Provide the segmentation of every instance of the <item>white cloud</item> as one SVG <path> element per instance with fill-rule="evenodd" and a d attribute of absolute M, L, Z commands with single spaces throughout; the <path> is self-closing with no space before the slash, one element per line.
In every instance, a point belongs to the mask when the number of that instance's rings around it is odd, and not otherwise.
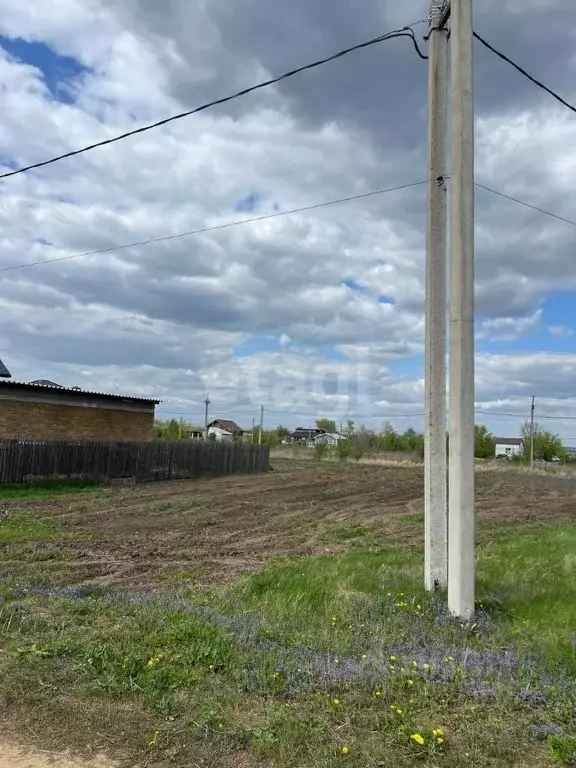
<path fill-rule="evenodd" d="M 341 418 L 347 413 L 376 421 L 422 410 L 421 369 L 413 360 L 424 351 L 424 187 L 241 227 L 0 275 L 0 353 L 18 378 L 47 378 L 97 389 L 154 393 L 170 401 L 169 408 L 199 415 L 207 388 L 220 409 L 256 410 L 262 401 L 290 414 L 319 410 Z M 255 192 L 260 213 L 282 210 L 423 178 L 424 99 L 420 99 L 425 70 L 402 49 L 389 48 L 385 56 L 401 56 L 407 79 L 396 92 L 397 70 L 371 81 L 370 53 L 348 60 L 345 67 L 303 75 L 298 84 L 277 88 L 28 174 L 8 178 L 0 190 L 0 224 L 3 238 L 0 267 L 78 253 L 220 224 L 249 215 L 235 210 L 239 201 Z M 75 103 L 62 105 L 50 95 L 39 70 L 0 55 L 0 79 L 5 105 L 0 132 L 3 157 L 21 165 L 107 137 L 195 105 L 257 79 L 281 64 L 264 54 L 273 43 L 270 28 L 261 28 L 258 47 L 248 44 L 252 29 L 240 28 L 236 10 L 223 3 L 175 2 L 159 14 L 156 3 L 63 0 L 53 3 L 2 1 L 0 29 L 5 35 L 43 42 L 90 68 L 73 83 Z M 538 307 L 546 289 L 576 287 L 570 228 L 480 192 L 478 196 L 478 276 L 479 338 L 508 343 L 537 329 L 546 318 Z M 572 193 L 576 128 L 560 111 L 534 109 L 478 111 L 478 176 L 483 181 L 563 213 Z M 569 398 L 574 362 L 542 351 L 543 356 L 478 356 L 478 396 L 487 406 L 504 398 L 513 411 L 536 388 L 559 400 Z M 336 3 L 329 25 L 319 23 L 307 3 L 293 9 L 287 31 L 303 44 L 330 50 L 349 42 L 358 21 L 347 3 Z M 284 7 L 272 4 L 253 21 L 279 25 Z M 394 7 L 394 22 L 423 15 L 425 2 L 414 2 L 405 12 Z M 389 10 L 370 6 L 382 25 L 391 20 Z M 369 89 L 384 87 L 388 96 L 377 103 Z M 304 48 L 276 51 L 297 61 Z M 226 14 L 235 18 L 234 48 Z M 369 90 L 358 94 L 355 77 Z M 352 279 L 362 291 L 345 287 Z"/>
<path fill-rule="evenodd" d="M 553 336 L 557 338 L 567 338 L 575 334 L 572 329 L 562 325 L 552 325 L 547 327 L 548 332 Z"/>

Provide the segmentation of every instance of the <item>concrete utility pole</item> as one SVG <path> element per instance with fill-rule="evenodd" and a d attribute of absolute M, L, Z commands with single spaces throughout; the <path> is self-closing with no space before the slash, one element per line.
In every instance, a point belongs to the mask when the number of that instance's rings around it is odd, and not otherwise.
<path fill-rule="evenodd" d="M 254 439 L 255 423 L 255 419 L 253 416 L 252 422 L 251 441 L 249 442 L 254 443 Z"/>
<path fill-rule="evenodd" d="M 534 451 L 535 429 L 535 396 L 532 397 L 531 414 L 531 418 L 530 441 L 530 463 L 531 469 L 534 469 Z"/>
<path fill-rule="evenodd" d="M 211 400 L 210 402 L 209 394 L 206 395 L 205 404 L 205 428 L 204 433 L 205 431 L 204 438 L 206 440 L 208 440 L 208 411 L 209 407 Z"/>
<path fill-rule="evenodd" d="M 429 590 L 447 586 L 448 577 L 447 528 L 446 385 L 446 343 L 447 261 L 446 257 L 447 239 L 447 192 L 444 178 L 446 172 L 447 90 L 448 30 L 440 27 L 446 6 L 445 0 L 431 0 L 430 14 L 428 109 L 428 191 L 427 214 L 425 388 L 425 586 Z"/>
<path fill-rule="evenodd" d="M 451 182 L 450 358 L 449 521 L 448 586 L 448 607 L 453 614 L 465 620 L 471 620 L 475 609 L 475 575 L 474 441 L 474 133 L 472 0 L 452 0 L 451 4 L 452 158 Z"/>
<path fill-rule="evenodd" d="M 264 421 L 264 407 L 262 404 L 261 409 L 260 422 L 258 443 L 261 444 L 262 442 L 263 427 Z"/>

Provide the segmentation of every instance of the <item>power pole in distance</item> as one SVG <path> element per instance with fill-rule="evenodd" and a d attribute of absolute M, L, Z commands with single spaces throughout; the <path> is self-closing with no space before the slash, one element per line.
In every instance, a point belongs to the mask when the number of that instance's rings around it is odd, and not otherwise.
<path fill-rule="evenodd" d="M 254 443 L 254 439 L 255 423 L 255 419 L 253 416 L 252 422 L 251 441 L 251 443 Z"/>
<path fill-rule="evenodd" d="M 474 535 L 475 523 L 474 491 L 474 132 L 472 0 L 451 0 L 451 65 L 452 117 L 451 131 L 452 147 L 451 188 L 450 347 L 450 381 L 449 496 L 448 607 L 453 614 L 466 621 L 472 618 L 475 608 L 475 561 Z"/>
<path fill-rule="evenodd" d="M 208 411 L 210 403 L 209 394 L 206 395 L 205 404 L 205 432 L 204 439 L 208 441 Z"/>
<path fill-rule="evenodd" d="M 532 397 L 531 412 L 531 417 L 530 440 L 530 463 L 531 469 L 534 469 L 534 450 L 535 428 L 535 396 Z"/>
<path fill-rule="evenodd" d="M 446 361 L 447 193 L 445 181 L 446 167 L 448 30 L 441 27 L 446 8 L 446 0 L 431 0 L 430 17 L 428 103 L 428 173 L 426 287 L 425 440 L 425 586 L 429 590 L 447 586 L 448 576 L 447 463 L 446 448 Z"/>
<path fill-rule="evenodd" d="M 264 421 L 264 407 L 262 404 L 261 409 L 260 422 L 258 443 L 261 444 L 262 442 L 263 427 Z"/>

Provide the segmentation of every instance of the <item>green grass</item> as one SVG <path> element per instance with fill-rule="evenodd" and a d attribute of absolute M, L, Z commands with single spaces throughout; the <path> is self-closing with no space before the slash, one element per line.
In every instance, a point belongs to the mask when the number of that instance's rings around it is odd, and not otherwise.
<path fill-rule="evenodd" d="M 14 513 L 8 515 L 5 519 L 0 522 L 0 544 L 15 544 L 29 542 L 39 542 L 52 540 L 60 532 L 60 527 L 56 521 L 45 519 L 37 519 L 29 515 L 21 513 Z"/>
<path fill-rule="evenodd" d="M 576 528 L 552 525 L 535 532 L 520 532 L 481 547 L 478 554 L 478 600 L 488 615 L 475 628 L 446 620 L 439 610 L 443 597 L 434 598 L 423 591 L 421 554 L 404 548 L 312 558 L 284 558 L 271 561 L 259 572 L 226 587 L 210 591 L 115 596 L 98 590 L 71 598 L 11 595 L 0 609 L 0 697 L 21 726 L 30 723 L 43 744 L 93 743 L 94 733 L 102 734 L 109 752 L 124 753 L 155 766 L 200 764 L 217 767 L 241 751 L 249 756 L 249 765 L 276 768 L 364 768 L 459 767 L 502 768 L 569 764 L 576 745 L 576 651 L 572 640 L 576 621 Z M 519 658 L 518 668 L 508 672 L 504 663 L 475 679 L 474 665 L 460 669 L 463 649 L 484 659 L 505 659 L 505 649 Z M 531 728 L 553 724 L 563 732 L 538 742 Z M 364 534 L 355 525 L 341 530 L 344 540 Z"/>
<path fill-rule="evenodd" d="M 99 481 L 82 480 L 84 481 L 61 482 L 63 481 L 48 481 L 26 484 L 0 484 L 0 500 L 7 499 L 42 499 L 51 498 L 66 493 L 76 493 L 94 489 L 100 486 Z"/>

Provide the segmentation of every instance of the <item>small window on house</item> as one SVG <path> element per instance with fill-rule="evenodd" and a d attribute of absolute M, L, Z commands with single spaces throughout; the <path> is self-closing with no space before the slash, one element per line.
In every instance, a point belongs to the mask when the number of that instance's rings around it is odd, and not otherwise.
<path fill-rule="evenodd" d="M 510 454 L 512 452 L 512 448 L 507 446 L 505 450 L 506 454 Z"/>

